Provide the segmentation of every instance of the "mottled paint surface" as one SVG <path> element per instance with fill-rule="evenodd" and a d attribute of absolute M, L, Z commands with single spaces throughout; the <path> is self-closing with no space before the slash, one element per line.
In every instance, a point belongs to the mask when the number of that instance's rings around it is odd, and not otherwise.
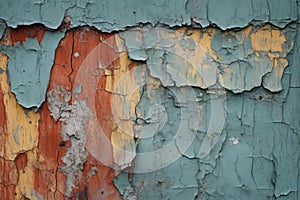
<path fill-rule="evenodd" d="M 292 0 L 283 1 L 277 0 L 226 1 L 218 0 L 93 1 L 46 1 L 18 0 L 20 1 L 0 1 L 0 194 L 0 199 L 114 199 L 261 199 L 298 200 L 300 196 L 299 148 L 300 144 L 300 109 L 298 101 L 300 97 L 300 67 L 299 2 Z"/>

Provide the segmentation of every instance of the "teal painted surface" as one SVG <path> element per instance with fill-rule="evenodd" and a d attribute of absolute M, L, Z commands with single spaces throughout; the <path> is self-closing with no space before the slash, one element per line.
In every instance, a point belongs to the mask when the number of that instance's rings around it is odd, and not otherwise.
<path fill-rule="evenodd" d="M 210 105 L 200 112 L 204 113 L 204 119 L 197 118 L 201 123 L 196 133 L 196 138 L 187 152 L 172 164 L 164 168 L 154 172 L 135 174 L 132 179 L 128 179 L 128 174 L 123 172 L 113 181 L 126 200 L 135 198 L 140 199 L 247 199 L 285 199 L 296 200 L 299 196 L 299 159 L 300 155 L 299 148 L 299 105 L 296 100 L 300 98 L 300 89 L 289 87 L 290 75 L 287 71 L 283 78 L 284 91 L 277 93 L 272 93 L 260 87 L 251 91 L 239 95 L 227 94 L 226 103 L 227 119 L 221 136 L 209 155 L 204 158 L 199 158 L 197 154 L 206 134 Z M 159 97 L 165 100 L 163 104 L 166 108 L 169 122 L 171 126 L 165 125 L 163 129 L 157 133 L 154 138 L 141 139 L 136 152 L 151 151 L 162 147 L 171 141 L 178 129 L 177 125 L 184 116 L 178 114 L 181 107 L 167 98 L 168 90 L 161 88 Z M 150 99 L 158 100 L 158 97 L 145 91 L 137 111 L 146 112 L 150 106 L 154 104 Z M 204 97 L 200 104 L 208 104 L 210 100 Z"/>
<path fill-rule="evenodd" d="M 246 1 L 232 0 L 228 1 L 224 0 L 158 0 L 151 1 L 145 0 L 133 0 L 129 1 L 117 0 L 107 0 L 103 1 L 89 0 L 71 0 L 67 1 L 47 0 L 34 1 L 30 0 L 16 0 L 12 1 L 0 1 L 0 18 L 5 20 L 9 26 L 14 27 L 18 25 L 26 25 L 36 23 L 41 23 L 50 28 L 55 29 L 59 27 L 65 16 L 70 16 L 72 27 L 84 25 L 94 26 L 98 29 L 106 32 L 110 32 L 116 30 L 123 30 L 129 26 L 135 26 L 140 23 L 149 23 L 153 24 L 160 23 L 171 26 L 192 25 L 191 19 L 197 24 L 205 27 L 211 24 L 215 24 L 222 29 L 226 29 L 238 27 L 245 27 L 251 22 L 269 22 L 277 26 L 282 27 L 291 22 L 297 20 L 297 1 L 291 0 L 284 1 L 280 0 L 258 0 Z"/>
<path fill-rule="evenodd" d="M 275 51 L 279 57 L 288 58 L 289 65 L 281 78 L 271 73 L 274 63 L 263 51 L 255 52 L 249 38 L 238 41 L 236 37 L 218 30 L 212 41 L 212 48 L 216 51 L 217 60 L 210 60 L 210 64 L 216 63 L 222 77 L 227 75 L 221 69 L 232 68 L 237 69 L 237 79 L 232 78 L 220 84 L 227 89 L 226 100 L 226 121 L 222 132 L 215 145 L 206 157 L 201 157 L 198 153 L 208 129 L 211 109 L 209 104 L 212 100 L 208 97 L 198 100 L 198 105 L 205 104 L 200 113 L 205 115 L 193 116 L 201 124 L 193 132 L 196 136 L 190 148 L 177 160 L 170 165 L 153 172 L 143 173 L 135 173 L 132 178 L 124 171 L 113 181 L 125 199 L 250 199 L 286 199 L 295 200 L 299 199 L 299 192 L 300 174 L 299 170 L 300 144 L 299 129 L 300 125 L 299 104 L 297 100 L 300 96 L 299 85 L 299 68 L 300 64 L 299 53 L 299 26 L 295 22 L 282 31 L 286 38 L 283 46 L 284 52 Z M 175 44 L 179 44 L 184 48 L 194 49 L 193 44 L 184 45 L 189 41 L 178 39 L 174 40 L 162 35 L 174 32 L 170 30 L 138 29 L 122 32 L 121 36 L 125 41 L 131 59 L 146 61 L 151 75 L 159 79 L 163 87 L 158 89 L 158 93 L 145 90 L 136 112 L 141 113 L 147 113 L 151 106 L 159 104 L 166 108 L 167 122 L 152 138 L 143 138 L 138 141 L 137 153 L 151 152 L 161 148 L 170 143 L 178 132 L 182 131 L 178 126 L 182 123 L 182 119 L 189 118 L 189 113 L 178 111 L 185 108 L 186 104 L 170 101 L 174 95 L 170 94 L 169 89 L 175 86 L 186 88 L 195 86 L 194 90 L 184 94 L 184 99 L 192 101 L 193 93 L 197 94 L 203 92 L 207 85 L 195 84 L 189 78 L 186 82 L 185 76 L 180 74 L 184 64 L 185 56 L 174 50 Z M 147 168 L 156 167 L 157 165 L 135 159 L 132 171 L 138 172 L 141 167 Z M 222 18 L 220 13 L 220 23 L 230 27 L 231 19 Z M 163 166 L 165 157 L 161 155 L 151 163 L 159 163 Z M 277 25 L 281 27 L 285 20 L 278 20 Z M 147 128 L 148 134 L 158 129 Z M 209 86 L 210 89 L 217 83 L 213 81 Z M 189 132 L 192 128 L 187 126 L 184 131 Z M 295 10 L 288 13 L 295 16 Z M 237 16 L 231 16 L 235 21 Z M 245 24 L 250 20 L 245 19 Z M 171 121 L 171 126 L 167 124 Z"/>
<path fill-rule="evenodd" d="M 0 39 L 1 39 L 3 35 L 6 28 L 6 23 L 2 20 L 0 20 Z"/>
<path fill-rule="evenodd" d="M 200 48 L 200 52 L 205 56 L 199 55 L 202 59 L 199 63 L 193 63 L 190 59 L 196 49 L 196 44 L 192 38 L 186 38 L 188 34 L 179 36 L 175 36 L 177 31 L 160 27 L 154 28 L 138 28 L 125 31 L 119 34 L 124 39 L 131 59 L 146 62 L 152 76 L 159 78 L 164 86 L 195 86 L 203 89 L 215 85 L 218 79 L 221 86 L 226 89 L 235 93 L 239 93 L 250 90 L 261 85 L 265 88 L 273 92 L 277 92 L 282 90 L 281 81 L 281 77 L 274 68 L 274 60 L 269 57 L 268 53 L 276 54 L 277 57 L 285 59 L 294 46 L 295 37 L 297 32 L 297 28 L 295 24 L 291 24 L 282 30 L 280 34 L 288 39 L 283 44 L 282 50 L 256 50 L 252 45 L 250 37 L 245 36 L 243 32 L 236 32 L 235 35 L 231 33 L 223 33 L 220 29 L 216 29 L 212 41 L 211 48 L 214 52 L 216 58 L 208 53 L 205 47 Z M 190 69 L 195 69 L 198 68 L 195 76 L 189 76 L 187 72 Z M 284 62 L 276 62 L 277 68 L 284 68 Z M 210 65 L 209 72 L 205 72 L 205 65 Z M 175 46 L 178 43 L 182 49 L 177 50 Z M 203 81 L 198 82 L 197 78 L 201 77 Z M 255 28 L 254 29 L 249 32 L 254 34 Z M 185 54 L 184 51 L 189 51 L 190 54 Z M 271 28 L 262 31 L 271 31 Z M 168 39 L 171 35 L 176 37 Z M 276 40 L 275 37 L 269 41 Z M 189 63 L 187 67 L 185 62 Z M 182 69 L 185 65 L 185 70 Z"/>
<path fill-rule="evenodd" d="M 158 89 L 149 91 L 145 87 L 141 100 L 136 108 L 142 115 L 138 124 L 146 126 L 140 130 L 149 133 L 154 129 L 159 130 L 153 138 L 139 139 L 137 153 L 156 150 L 171 142 L 178 130 L 194 134 L 195 138 L 187 151 L 183 152 L 181 157 L 168 166 L 153 172 L 134 174 L 132 178 L 128 178 L 128 173 L 122 171 L 114 182 L 125 199 L 261 199 L 298 200 L 300 196 L 299 146 L 300 138 L 300 109 L 298 101 L 300 97 L 300 37 L 299 32 L 298 1 L 263 0 L 241 1 L 237 0 L 227 1 L 223 0 L 155 1 L 67 1 L 38 1 L 23 0 L 19 1 L 0 1 L 0 18 L 11 27 L 36 23 L 41 23 L 52 29 L 57 29 L 65 17 L 70 18 L 72 27 L 88 25 L 105 32 L 126 30 L 120 34 L 124 39 L 131 59 L 147 63 L 152 76 L 160 80 L 162 84 Z M 217 76 L 207 85 L 188 82 L 176 77 L 178 70 L 166 75 L 163 60 L 173 64 L 179 69 L 182 65 L 182 59 L 178 59 L 167 49 L 171 42 L 178 43 L 167 39 L 161 40 L 161 36 L 148 33 L 143 40 L 136 40 L 136 31 L 130 27 L 148 23 L 153 24 L 161 23 L 172 27 L 186 25 L 190 27 L 204 27 L 215 25 L 224 30 L 245 27 L 250 24 L 261 25 L 268 22 L 282 29 L 287 26 L 285 47 L 289 51 L 280 56 L 288 58 L 289 65 L 280 79 L 268 78 L 272 62 L 263 56 L 259 63 L 254 63 L 253 55 L 245 58 L 244 51 L 252 53 L 253 49 L 247 37 L 241 45 L 233 35 L 225 35 L 219 30 L 211 45 L 219 59 L 212 61 L 215 68 L 230 67 L 240 69 L 246 78 L 238 84 L 232 80 L 222 84 L 226 89 L 226 119 L 223 131 L 208 155 L 202 157 L 198 154 L 207 132 L 211 109 L 211 96 L 205 94 L 208 86 L 214 86 L 217 81 Z M 19 103 L 25 107 L 39 107 L 44 100 L 55 50 L 64 33 L 54 30 L 53 32 L 47 31 L 41 45 L 34 39 L 27 39 L 24 44 L 10 47 L 2 47 L 2 51 L 10 57 L 8 68 L 10 85 Z M 202 105 L 201 114 L 191 117 L 192 111 L 184 110 L 195 93 L 198 98 L 197 105 Z M 164 120 L 148 114 L 151 105 L 159 105 L 164 107 L 161 112 L 167 120 L 161 128 L 160 122 Z M 181 40 L 180 45 L 193 50 L 194 46 L 193 41 Z M 155 43 L 167 46 L 163 49 L 155 50 Z M 178 98 L 180 87 L 187 91 Z M 184 129 L 178 128 L 184 118 Z M 76 92 L 80 93 L 82 88 L 76 88 Z M 5 29 L 0 28 L 0 37 Z M 259 69 L 251 69 L 257 65 Z"/>
<path fill-rule="evenodd" d="M 163 1 L 159 0 L 153 1 L 95 1 L 91 0 L 87 1 L 43 1 L 18 0 L 9 2 L 3 1 L 0 2 L 0 18 L 2 20 L 0 27 L 0 35 L 1 37 L 5 29 L 5 23 L 11 27 L 16 27 L 19 25 L 24 25 L 40 23 L 52 29 L 56 29 L 65 21 L 71 20 L 71 27 L 76 27 L 86 25 L 93 26 L 102 31 L 107 32 L 123 30 L 130 26 L 135 26 L 141 23 L 149 23 L 154 25 L 160 23 L 173 27 L 174 26 L 191 25 L 197 27 L 201 26 L 204 27 L 214 24 L 218 26 L 222 29 L 227 29 L 247 26 L 250 22 L 259 23 L 264 23 L 269 22 L 280 27 L 284 27 L 288 24 L 297 20 L 297 2 L 292 0 L 286 1 L 272 1 L 266 0 L 257 2 L 256 0 L 250 1 L 219 1 L 213 0 L 199 1 L 193 0 Z M 45 96 L 45 91 L 49 78 L 49 73 L 53 60 L 54 51 L 58 41 L 64 36 L 58 32 L 49 35 L 59 34 L 58 38 L 46 38 L 43 40 L 49 40 L 51 45 L 44 45 L 43 43 L 41 48 L 34 44 L 28 44 L 28 49 L 19 46 L 13 50 L 15 53 L 10 52 L 10 57 L 9 66 L 11 73 L 20 74 L 10 78 L 12 89 L 16 95 L 19 103 L 25 107 L 39 107 L 43 101 Z M 46 66 L 41 74 L 32 72 L 34 78 L 31 78 L 31 72 L 22 75 L 19 68 L 21 63 L 26 63 L 28 70 L 36 70 L 37 65 L 42 66 Z M 138 60 L 146 60 L 145 52 L 137 52 L 135 51 L 130 54 L 132 58 Z M 237 58 L 227 55 L 224 58 L 234 66 L 247 65 L 245 62 L 232 63 Z M 279 91 L 281 87 L 279 83 L 275 89 L 268 85 L 267 88 L 273 91 Z M 45 58 L 38 56 L 39 52 L 50 52 Z M 226 50 L 214 49 L 221 54 L 227 54 Z M 15 59 L 13 54 L 21 53 L 23 55 Z M 229 83 L 222 85 L 234 91 Z M 29 88 L 31 92 L 26 92 L 27 85 L 31 85 Z M 241 51 L 238 45 L 233 51 Z M 236 92 L 244 91 L 244 88 L 238 88 Z M 254 85 L 249 85 L 245 89 L 251 89 Z M 34 59 L 27 59 L 27 57 L 34 57 Z M 31 94 L 38 94 L 36 98 Z M 192 47 L 187 42 L 186 46 Z M 41 86 L 35 87 L 36 83 Z M 127 45 L 130 51 L 130 44 Z M 194 19 L 193 24 L 190 19 Z M 254 86 L 259 86 L 257 82 Z M 11 67 L 14 65 L 18 67 Z"/>
<path fill-rule="evenodd" d="M 27 38 L 23 44 L 18 44 L 15 46 L 1 46 L 1 51 L 8 55 L 9 59 L 8 67 L 7 69 L 9 77 L 9 82 L 11 87 L 11 91 L 15 94 L 19 104 L 27 108 L 35 107 L 39 108 L 45 100 L 46 92 L 48 85 L 50 77 L 50 73 L 53 63 L 54 59 L 55 51 L 60 40 L 64 37 L 65 33 L 60 31 L 53 32 L 47 31 L 46 32 L 42 41 L 40 45 L 37 38 Z"/>

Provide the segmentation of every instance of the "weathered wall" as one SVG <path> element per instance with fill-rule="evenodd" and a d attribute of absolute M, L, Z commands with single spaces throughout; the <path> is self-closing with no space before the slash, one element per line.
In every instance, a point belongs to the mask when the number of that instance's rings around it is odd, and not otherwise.
<path fill-rule="evenodd" d="M 300 196 L 300 150 L 300 108 L 298 102 L 300 95 L 300 43 L 299 26 L 300 6 L 298 0 L 253 0 L 249 1 L 231 0 L 184 0 L 84 1 L 18 0 L 20 1 L 0 1 L 0 199 L 202 199 L 263 199 L 298 200 Z"/>

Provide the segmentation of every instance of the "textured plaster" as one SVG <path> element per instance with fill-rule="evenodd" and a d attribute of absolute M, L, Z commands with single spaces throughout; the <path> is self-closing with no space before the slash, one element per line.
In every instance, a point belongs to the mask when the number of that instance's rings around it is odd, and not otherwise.
<path fill-rule="evenodd" d="M 71 193 L 72 189 L 76 187 L 76 181 L 81 179 L 82 174 L 83 166 L 86 161 L 87 155 L 85 148 L 86 139 L 86 134 L 85 130 L 87 125 L 87 119 L 91 117 L 91 113 L 88 108 L 85 102 L 78 102 L 76 101 L 69 105 L 71 97 L 71 92 L 66 91 L 65 87 L 55 86 L 53 90 L 49 91 L 47 94 L 49 105 L 49 109 L 54 119 L 62 121 L 62 128 L 61 133 L 64 141 L 70 140 L 71 144 L 62 160 L 64 164 L 61 168 L 62 172 L 67 173 L 67 183 L 66 194 L 68 197 Z"/>

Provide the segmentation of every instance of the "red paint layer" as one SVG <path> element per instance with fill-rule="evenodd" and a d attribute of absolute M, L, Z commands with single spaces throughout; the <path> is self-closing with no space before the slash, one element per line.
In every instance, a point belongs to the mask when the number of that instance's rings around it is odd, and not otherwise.
<path fill-rule="evenodd" d="M 37 37 L 37 38 L 40 44 L 42 40 L 45 33 L 46 29 L 43 25 L 37 24 L 33 25 L 25 26 L 19 26 L 16 28 L 14 28 L 10 29 L 10 34 L 13 45 L 14 44 L 18 42 L 22 43 L 26 41 L 27 38 L 33 38 Z"/>

